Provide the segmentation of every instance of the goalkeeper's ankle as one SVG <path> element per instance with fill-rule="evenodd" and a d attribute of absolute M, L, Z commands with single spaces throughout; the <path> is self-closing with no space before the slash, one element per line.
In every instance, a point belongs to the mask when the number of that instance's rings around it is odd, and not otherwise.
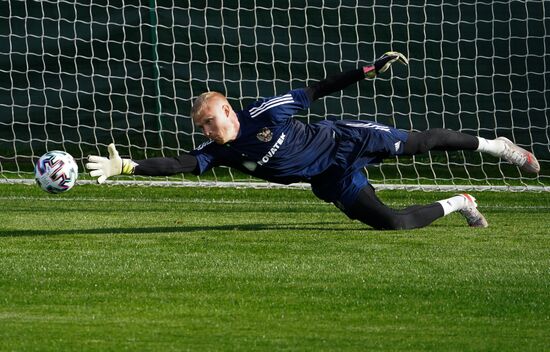
<path fill-rule="evenodd" d="M 134 162 L 130 159 L 122 159 L 122 165 L 121 174 L 126 175 L 132 175 L 134 174 L 135 166 L 137 166 L 137 163 Z"/>
<path fill-rule="evenodd" d="M 467 206 L 468 202 L 467 198 L 463 195 L 457 195 L 452 197 L 438 201 L 436 202 L 439 203 L 442 207 L 444 212 L 444 216 L 448 215 L 449 214 L 460 210 Z"/>
<path fill-rule="evenodd" d="M 500 140 L 496 139 L 491 140 L 480 137 L 477 137 L 479 142 L 479 143 L 478 147 L 476 151 L 487 153 L 494 156 L 499 157 L 501 156 L 504 151 L 505 147 L 505 143 Z"/>

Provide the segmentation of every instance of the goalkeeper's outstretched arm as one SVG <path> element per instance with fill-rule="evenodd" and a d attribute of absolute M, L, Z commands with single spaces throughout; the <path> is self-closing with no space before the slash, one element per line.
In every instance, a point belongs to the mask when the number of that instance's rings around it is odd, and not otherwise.
<path fill-rule="evenodd" d="M 181 173 L 195 173 L 198 163 L 196 157 L 190 154 L 185 153 L 174 157 L 159 157 L 133 161 L 135 165 L 133 174 L 137 175 L 152 176 L 168 176 Z"/>
<path fill-rule="evenodd" d="M 108 145 L 109 158 L 98 156 L 90 156 L 86 168 L 90 170 L 90 175 L 97 178 L 97 183 L 102 183 L 109 177 L 123 174 L 128 175 L 163 176 L 168 176 L 181 173 L 195 172 L 198 164 L 195 156 L 188 154 L 182 154 L 176 157 L 161 157 L 138 160 L 125 159 L 121 158 L 114 144 Z"/>
<path fill-rule="evenodd" d="M 398 52 L 391 51 L 384 54 L 384 55 L 375 61 L 373 65 L 366 66 L 350 71 L 338 73 L 328 77 L 322 81 L 314 83 L 306 88 L 305 90 L 311 102 L 328 95 L 341 90 L 364 79 L 374 78 L 379 74 L 388 70 L 392 63 L 397 62 L 407 65 L 408 61 L 404 55 Z"/>

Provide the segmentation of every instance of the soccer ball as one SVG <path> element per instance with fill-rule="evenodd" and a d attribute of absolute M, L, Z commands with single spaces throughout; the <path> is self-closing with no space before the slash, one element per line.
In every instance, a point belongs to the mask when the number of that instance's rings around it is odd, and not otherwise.
<path fill-rule="evenodd" d="M 35 166 L 35 179 L 38 185 L 45 191 L 51 193 L 61 193 L 70 190 L 74 185 L 78 176 L 78 167 L 73 157 L 69 154 L 63 151 L 56 151 L 58 150 L 48 152 L 41 156 Z"/>

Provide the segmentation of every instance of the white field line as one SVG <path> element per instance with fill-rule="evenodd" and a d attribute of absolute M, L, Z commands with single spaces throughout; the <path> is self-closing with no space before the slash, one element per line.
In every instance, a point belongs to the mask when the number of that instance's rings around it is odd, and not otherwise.
<path fill-rule="evenodd" d="M 295 183 L 288 185 L 283 185 L 266 182 L 228 182 L 206 181 L 197 182 L 187 181 L 159 181 L 115 180 L 117 181 L 107 180 L 106 185 L 145 186 L 172 187 L 197 187 L 206 188 L 210 187 L 223 188 L 240 188 L 275 189 L 279 188 L 294 189 L 311 189 L 310 185 L 305 183 Z M 459 192 L 470 191 L 485 191 L 538 192 L 550 192 L 550 187 L 545 185 L 537 186 L 532 186 L 528 185 L 522 186 L 497 186 L 469 185 L 454 185 L 402 184 L 372 184 L 378 190 L 402 190 L 447 191 L 455 191 Z M 35 179 L 6 179 L 0 178 L 0 184 L 20 184 L 35 185 Z M 93 180 L 79 180 L 76 185 L 85 184 L 98 184 Z"/>

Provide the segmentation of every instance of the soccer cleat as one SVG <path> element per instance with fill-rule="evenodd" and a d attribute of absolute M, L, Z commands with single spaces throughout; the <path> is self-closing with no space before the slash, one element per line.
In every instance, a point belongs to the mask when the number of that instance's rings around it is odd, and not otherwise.
<path fill-rule="evenodd" d="M 466 218 L 467 222 L 470 227 L 475 227 L 484 228 L 488 227 L 488 223 L 484 216 L 480 213 L 477 207 L 476 199 L 472 196 L 465 193 L 460 195 L 466 199 L 466 205 L 462 209 L 458 211 L 461 214 Z"/>
<path fill-rule="evenodd" d="M 539 163 L 535 156 L 530 152 L 516 145 L 508 139 L 504 137 L 499 137 L 495 140 L 500 140 L 504 142 L 504 150 L 501 157 L 513 164 L 518 166 L 523 171 L 531 173 L 539 173 L 540 169 Z"/>

